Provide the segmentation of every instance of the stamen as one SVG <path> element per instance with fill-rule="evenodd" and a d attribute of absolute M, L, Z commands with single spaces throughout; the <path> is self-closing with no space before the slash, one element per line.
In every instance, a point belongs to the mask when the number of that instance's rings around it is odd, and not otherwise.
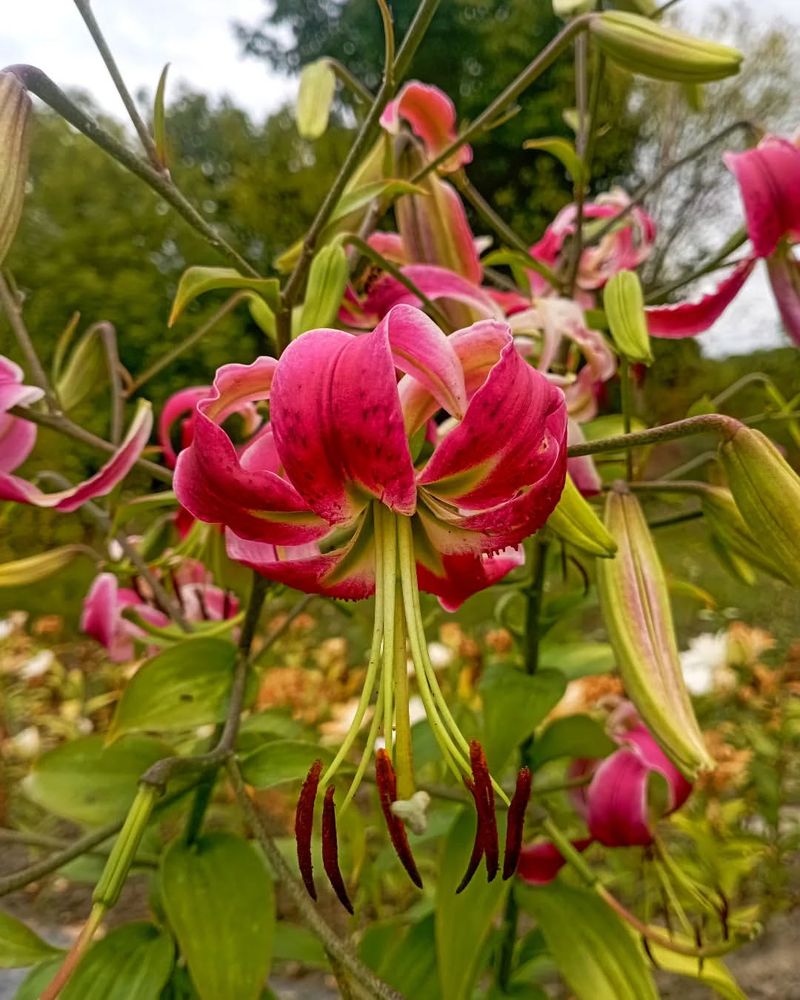
<path fill-rule="evenodd" d="M 324 868 L 330 883 L 337 897 L 345 909 L 352 915 L 354 911 L 348 895 L 344 880 L 339 866 L 338 851 L 338 842 L 334 799 L 335 787 L 332 783 L 327 789 L 324 799 L 322 821 L 322 852 Z"/>
<path fill-rule="evenodd" d="M 495 810 L 494 789 L 483 749 L 477 740 L 472 740 L 469 745 L 470 751 L 470 760 L 475 788 L 475 799 L 483 850 L 486 864 L 487 879 L 490 883 L 496 876 L 499 868 L 499 842 Z"/>
<path fill-rule="evenodd" d="M 295 836 L 296 840 L 298 865 L 304 885 L 310 897 L 316 901 L 317 897 L 313 876 L 313 867 L 311 846 L 313 823 L 314 808 L 322 767 L 322 761 L 318 759 L 312 765 L 304 782 L 299 795 L 295 816 Z"/>
<path fill-rule="evenodd" d="M 423 884 L 412 853 L 403 821 L 392 812 L 391 804 L 397 800 L 397 785 L 395 772 L 390 758 L 385 749 L 379 749 L 376 755 L 376 783 L 378 788 L 381 806 L 392 844 L 401 863 L 414 884 L 421 889 Z"/>
<path fill-rule="evenodd" d="M 530 798 L 532 779 L 530 768 L 524 767 L 518 772 L 515 790 L 508 810 L 503 870 L 502 876 L 503 880 L 507 880 L 515 873 L 519 859 L 522 843 L 525 812 Z"/>
<path fill-rule="evenodd" d="M 472 780 L 464 778 L 464 781 L 466 786 L 476 803 L 476 811 L 477 817 L 475 838 L 471 854 L 464 874 L 456 890 L 456 894 L 460 894 L 465 889 L 472 879 L 478 867 L 483 856 L 483 843 L 480 814 L 477 802 L 477 794 L 475 784 Z"/>

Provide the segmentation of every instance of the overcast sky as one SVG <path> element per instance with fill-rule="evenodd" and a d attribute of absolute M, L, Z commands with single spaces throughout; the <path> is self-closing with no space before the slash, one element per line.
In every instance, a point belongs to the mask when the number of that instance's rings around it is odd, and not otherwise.
<path fill-rule="evenodd" d="M 296 84 L 271 73 L 258 60 L 242 59 L 231 26 L 233 21 L 255 24 L 268 6 L 263 0 L 94 0 L 93 8 L 132 92 L 143 87 L 153 91 L 164 63 L 171 62 L 170 87 L 186 81 L 192 88 L 217 95 L 227 94 L 259 120 L 294 95 Z M 62 87 L 77 86 L 87 89 L 106 110 L 121 114 L 119 98 L 71 0 L 0 0 L 6 9 L 0 34 L 0 66 L 22 62 L 38 65 Z M 766 346 L 776 341 L 776 319 L 770 310 L 765 281 L 753 281 L 741 305 L 756 311 L 760 320 L 751 325 L 760 330 Z M 742 0 L 745 7 L 757 12 L 761 21 L 782 16 L 800 27 L 800 0 Z M 708 352 L 724 353 L 737 336 L 724 320 L 704 338 Z M 681 6 L 690 18 L 700 17 L 718 0 L 684 0 Z M 529 3 L 550 0 L 516 0 Z"/>

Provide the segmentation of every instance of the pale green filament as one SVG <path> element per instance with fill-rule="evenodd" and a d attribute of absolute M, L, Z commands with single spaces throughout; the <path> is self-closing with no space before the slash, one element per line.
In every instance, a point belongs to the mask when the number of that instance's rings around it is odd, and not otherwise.
<path fill-rule="evenodd" d="M 393 660 L 395 638 L 394 634 L 395 620 L 395 598 L 397 578 L 397 529 L 395 517 L 385 508 L 381 507 L 377 513 L 377 518 L 382 518 L 383 548 L 382 586 L 383 636 L 382 677 L 383 725 L 385 749 L 391 759 L 393 756 L 394 683 Z"/>
<path fill-rule="evenodd" d="M 397 790 L 398 798 L 406 800 L 411 798 L 415 791 L 410 717 L 409 710 L 409 688 L 406 647 L 406 635 L 402 593 L 398 586 L 395 595 L 393 668 L 395 691 L 395 730 L 394 763 L 397 780 Z"/>

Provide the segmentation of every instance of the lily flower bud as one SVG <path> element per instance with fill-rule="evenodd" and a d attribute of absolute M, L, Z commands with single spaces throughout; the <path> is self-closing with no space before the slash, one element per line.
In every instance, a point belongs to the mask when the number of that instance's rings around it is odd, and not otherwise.
<path fill-rule="evenodd" d="M 727 476 L 732 495 L 749 531 L 763 549 L 771 565 L 778 563 L 783 578 L 800 587 L 800 478 L 767 437 L 758 431 L 740 424 L 733 433 L 720 447 L 720 457 Z"/>
<path fill-rule="evenodd" d="M 603 11 L 591 20 L 590 30 L 601 50 L 610 58 L 624 69 L 647 77 L 684 83 L 704 83 L 722 79 L 738 72 L 743 56 L 739 51 L 728 46 L 698 38 L 632 13 L 617 11 Z"/>
<path fill-rule="evenodd" d="M 616 543 L 591 506 L 583 497 L 568 473 L 559 502 L 547 521 L 547 526 L 564 541 L 591 555 L 606 558 L 613 556 L 617 549 Z"/>
<path fill-rule="evenodd" d="M 30 122 L 32 105 L 26 89 L 13 73 L 3 72 L 0 76 L 0 264 L 4 259 L 14 238 L 21 215 L 28 169 L 30 137 Z"/>
<path fill-rule="evenodd" d="M 623 270 L 612 276 L 604 288 L 603 299 L 605 312 L 614 343 L 620 354 L 630 362 L 650 365 L 653 361 L 650 339 L 644 308 L 644 302 L 640 280 L 635 271 Z"/>
<path fill-rule="evenodd" d="M 684 682 L 677 646 L 667 586 L 660 560 L 641 507 L 634 496 L 618 486 L 609 492 L 605 512 L 605 525 L 618 545 L 617 557 L 597 562 L 597 582 L 601 607 L 620 675 L 627 693 L 664 752 L 688 779 L 693 780 L 699 772 L 714 767 L 706 748 Z"/>

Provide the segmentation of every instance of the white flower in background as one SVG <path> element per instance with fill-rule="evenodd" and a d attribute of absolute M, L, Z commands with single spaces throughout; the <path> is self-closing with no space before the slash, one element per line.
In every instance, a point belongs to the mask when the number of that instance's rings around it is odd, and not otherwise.
<path fill-rule="evenodd" d="M 441 669 L 450 665 L 453 659 L 453 653 L 451 649 L 442 642 L 435 641 L 428 643 L 428 653 L 432 666 L 436 669 Z"/>
<path fill-rule="evenodd" d="M 0 619 L 0 642 L 10 637 L 15 632 L 15 626 L 12 620 L 8 618 L 4 619 Z"/>
<path fill-rule="evenodd" d="M 27 759 L 32 758 L 38 755 L 41 743 L 39 731 L 36 726 L 28 726 L 13 737 L 10 742 L 15 752 L 21 757 Z"/>
<path fill-rule="evenodd" d="M 714 633 L 704 633 L 690 640 L 688 649 L 680 654 L 680 658 L 683 675 L 689 692 L 694 695 L 704 695 L 712 691 L 727 668 L 727 658 L 728 640 L 725 632 Z"/>
<path fill-rule="evenodd" d="M 20 665 L 19 672 L 20 677 L 26 680 L 31 680 L 43 676 L 51 667 L 55 661 L 55 656 L 51 650 L 41 650 L 25 661 Z"/>
<path fill-rule="evenodd" d="M 410 725 L 412 726 L 426 718 L 426 712 L 421 696 L 415 695 L 409 699 L 408 707 L 409 711 Z"/>

